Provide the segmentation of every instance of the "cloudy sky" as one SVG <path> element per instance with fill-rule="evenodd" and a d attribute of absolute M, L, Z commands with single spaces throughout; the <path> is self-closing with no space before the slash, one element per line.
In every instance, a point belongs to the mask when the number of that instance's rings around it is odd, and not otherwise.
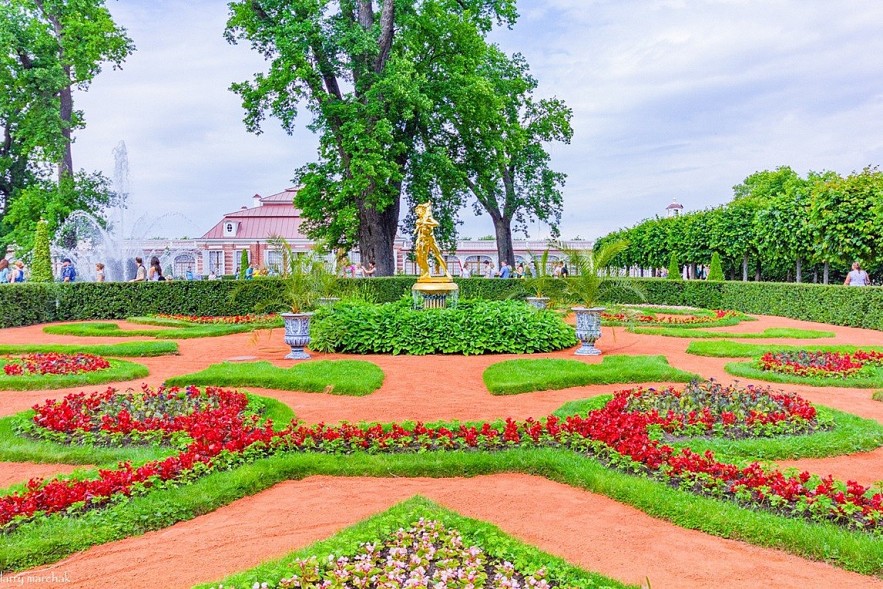
<path fill-rule="evenodd" d="M 551 146 L 554 168 L 567 173 L 562 237 L 593 238 L 661 212 L 675 198 L 690 211 L 728 202 L 733 186 L 753 172 L 788 164 L 800 173 L 829 169 L 845 174 L 883 161 L 883 2 L 863 0 L 844 3 L 815 0 L 519 0 L 520 19 L 514 29 L 496 31 L 491 38 L 509 52 L 523 52 L 540 84 L 540 95 L 561 97 L 574 111 L 572 144 Z M 293 136 L 285 135 L 271 119 L 260 136 L 245 132 L 239 99 L 227 89 L 232 82 L 248 79 L 265 65 L 246 45 L 229 46 L 222 37 L 227 14 L 226 2 L 215 0 L 110 0 L 108 4 L 118 23 L 127 28 L 138 49 L 119 72 L 106 69 L 87 92 L 75 95 L 76 106 L 85 111 L 87 128 L 78 133 L 74 149 L 75 166 L 114 175 L 113 147 L 124 140 L 128 150 L 131 196 L 129 218 L 164 219 L 151 227 L 127 228 L 133 236 L 199 236 L 224 214 L 250 204 L 253 193 L 269 195 L 290 185 L 294 169 L 314 158 L 316 139 L 306 128 L 307 119 Z M 475 218 L 470 209 L 462 211 L 461 235 L 475 237 L 493 233 L 488 216 Z M 546 235 L 546 227 L 532 225 L 532 238 Z"/>

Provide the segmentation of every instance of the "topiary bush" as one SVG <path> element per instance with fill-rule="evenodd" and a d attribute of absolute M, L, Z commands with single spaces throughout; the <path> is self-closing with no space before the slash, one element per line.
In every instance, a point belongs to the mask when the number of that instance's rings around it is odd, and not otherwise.
<path fill-rule="evenodd" d="M 708 280 L 717 281 L 722 281 L 725 279 L 722 267 L 720 256 L 718 252 L 714 252 L 710 262 Z"/>
<path fill-rule="evenodd" d="M 551 351 L 570 347 L 577 343 L 574 330 L 551 311 L 538 311 L 521 301 L 461 300 L 456 308 L 420 310 L 412 310 L 410 299 L 379 305 L 364 303 L 338 303 L 332 308 L 321 308 L 312 319 L 310 348 L 317 351 L 355 353 L 408 354 L 416 355 L 439 354 L 526 353 Z"/>
<path fill-rule="evenodd" d="M 682 277 L 676 254 L 672 252 L 668 268 L 668 273 L 667 278 L 670 280 L 682 280 Z"/>
<path fill-rule="evenodd" d="M 53 281 L 50 253 L 50 240 L 48 222 L 41 218 L 36 227 L 34 241 L 33 258 L 31 264 L 31 271 L 29 281 L 38 283 L 48 283 Z"/>

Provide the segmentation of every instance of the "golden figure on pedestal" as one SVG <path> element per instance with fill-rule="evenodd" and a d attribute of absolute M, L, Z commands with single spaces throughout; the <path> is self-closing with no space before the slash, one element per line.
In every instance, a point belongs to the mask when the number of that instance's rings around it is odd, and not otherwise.
<path fill-rule="evenodd" d="M 432 217 L 431 202 L 416 205 L 415 211 L 416 215 L 416 224 L 415 252 L 416 262 L 420 270 L 419 282 L 451 282 L 452 279 L 448 271 L 446 263 L 434 236 L 434 230 L 440 223 Z M 431 255 L 435 260 L 437 268 L 444 276 L 432 276 L 430 268 L 430 259 Z"/>
<path fill-rule="evenodd" d="M 431 202 L 426 202 L 415 206 L 416 224 L 414 250 L 417 265 L 421 274 L 411 289 L 415 307 L 426 309 L 439 309 L 456 305 L 459 287 L 453 281 L 444 258 L 434 236 L 434 230 L 440 223 L 432 217 Z M 443 275 L 433 276 L 429 266 L 431 258 L 435 261 L 437 269 Z"/>

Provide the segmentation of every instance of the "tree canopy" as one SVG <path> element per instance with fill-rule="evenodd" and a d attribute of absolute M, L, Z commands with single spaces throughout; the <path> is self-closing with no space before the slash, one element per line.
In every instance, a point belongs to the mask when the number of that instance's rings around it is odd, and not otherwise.
<path fill-rule="evenodd" d="M 291 133 L 304 107 L 310 112 L 309 128 L 319 135 L 318 160 L 298 169 L 295 180 L 304 186 L 295 199 L 306 221 L 305 226 L 310 235 L 338 248 L 358 245 L 363 260 L 375 261 L 378 275 L 391 275 L 395 270 L 393 247 L 403 195 L 409 204 L 432 197 L 436 217 L 449 235 L 453 229 L 453 215 L 459 207 L 454 170 L 446 155 L 432 144 L 432 131 L 448 120 L 446 105 L 455 104 L 459 83 L 472 77 L 485 62 L 488 46 L 485 37 L 495 23 L 513 24 L 516 16 L 514 0 L 340 0 L 242 0 L 232 3 L 226 34 L 229 42 L 246 41 L 270 62 L 269 71 L 231 86 L 242 98 L 247 129 L 258 133 L 267 115 L 275 117 Z"/>

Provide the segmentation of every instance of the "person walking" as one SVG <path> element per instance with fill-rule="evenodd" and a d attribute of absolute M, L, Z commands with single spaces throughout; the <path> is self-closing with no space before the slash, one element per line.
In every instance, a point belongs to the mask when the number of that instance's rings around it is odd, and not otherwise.
<path fill-rule="evenodd" d="M 852 269 L 848 274 L 844 282 L 844 285 L 851 286 L 867 286 L 871 283 L 868 274 L 861 267 L 859 262 L 854 262 L 852 265 Z"/>
<path fill-rule="evenodd" d="M 135 257 L 136 269 L 136 275 L 134 279 L 130 280 L 130 282 L 142 282 L 146 280 L 146 269 L 143 263 L 143 259 L 140 257 Z"/>
<path fill-rule="evenodd" d="M 500 267 L 499 278 L 510 278 L 511 272 L 511 268 L 506 260 L 503 260 Z"/>
<path fill-rule="evenodd" d="M 99 262 L 95 264 L 96 270 L 96 282 L 101 282 L 101 283 L 105 282 L 105 265 Z"/>
<path fill-rule="evenodd" d="M 0 258 L 0 284 L 12 282 L 10 274 L 9 263 L 6 258 Z"/>

